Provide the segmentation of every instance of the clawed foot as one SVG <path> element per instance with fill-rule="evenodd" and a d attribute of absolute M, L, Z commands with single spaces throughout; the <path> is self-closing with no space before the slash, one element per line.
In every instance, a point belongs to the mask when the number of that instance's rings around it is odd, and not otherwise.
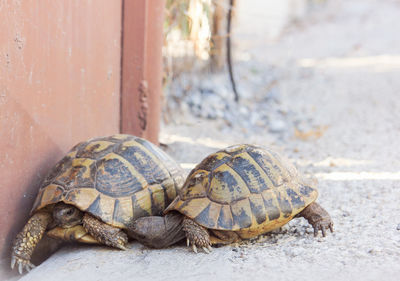
<path fill-rule="evenodd" d="M 109 245 L 120 249 L 123 250 L 128 250 L 128 248 L 126 246 L 126 245 L 128 242 L 128 238 L 127 234 L 122 231 L 120 231 L 113 237 L 112 241 L 109 242 Z"/>
<path fill-rule="evenodd" d="M 197 253 L 199 248 L 203 249 L 204 252 L 209 253 L 212 251 L 209 233 L 208 233 L 207 229 L 199 225 L 195 222 L 189 219 L 185 218 L 183 222 L 183 230 L 185 231 L 187 239 L 187 246 L 189 247 L 191 246 L 194 252 Z"/>
<path fill-rule="evenodd" d="M 212 248 L 210 244 L 208 244 L 204 243 L 200 245 L 196 243 L 188 238 L 187 239 L 187 247 L 190 247 L 190 245 L 192 246 L 192 250 L 196 253 L 198 253 L 197 247 L 198 249 L 198 247 L 202 249 L 203 249 L 204 252 L 208 254 L 212 251 Z"/>
<path fill-rule="evenodd" d="M 333 234 L 333 222 L 330 220 L 321 220 L 323 221 L 318 221 L 313 224 L 312 225 L 314 229 L 314 236 L 315 238 L 318 234 L 318 233 L 320 229 L 324 238 L 326 235 L 326 230 L 329 229 Z"/>
<path fill-rule="evenodd" d="M 317 236 L 319 231 L 321 230 L 324 238 L 326 235 L 326 230 L 329 228 L 332 233 L 333 231 L 333 223 L 331 218 L 327 211 L 321 207 L 318 203 L 314 202 L 313 202 L 304 209 L 303 210 L 298 216 L 301 216 L 308 220 L 309 223 L 313 226 L 314 230 L 314 234 L 315 238 Z"/>
<path fill-rule="evenodd" d="M 39 211 L 32 216 L 24 227 L 21 232 L 18 233 L 14 240 L 12 248 L 11 259 L 11 268 L 17 267 L 20 274 L 22 274 L 25 270 L 28 272 L 35 267 L 30 261 L 33 252 L 36 246 L 43 236 L 48 224 L 51 220 L 51 215 L 46 211 Z"/>
<path fill-rule="evenodd" d="M 11 258 L 11 268 L 17 267 L 18 269 L 19 274 L 23 274 L 24 269 L 25 270 L 28 272 L 35 267 L 30 261 L 19 257 L 13 254 Z"/>

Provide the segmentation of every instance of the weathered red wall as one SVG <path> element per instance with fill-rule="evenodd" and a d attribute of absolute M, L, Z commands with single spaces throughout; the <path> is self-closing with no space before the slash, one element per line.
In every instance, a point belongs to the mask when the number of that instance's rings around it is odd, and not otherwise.
<path fill-rule="evenodd" d="M 9 254 L 11 242 L 16 232 L 20 230 L 27 218 L 40 182 L 50 167 L 70 148 L 77 142 L 91 137 L 119 132 L 120 84 L 120 75 L 121 1 L 98 0 L 94 1 L 66 1 L 62 0 L 20 1 L 5 0 L 0 2 L 0 241 L 0 251 L 3 273 L 5 266 L 9 267 Z"/>
<path fill-rule="evenodd" d="M 121 131 L 125 133 L 134 133 L 151 141 L 157 144 L 160 124 L 160 100 L 162 89 L 162 56 L 163 34 L 163 24 L 165 4 L 165 0 L 136 0 L 132 1 L 124 1 L 123 42 L 122 58 L 121 115 Z"/>

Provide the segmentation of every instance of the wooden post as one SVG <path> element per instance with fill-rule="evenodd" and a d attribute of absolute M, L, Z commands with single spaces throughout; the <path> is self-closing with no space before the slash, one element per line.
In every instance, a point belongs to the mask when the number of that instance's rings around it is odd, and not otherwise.
<path fill-rule="evenodd" d="M 217 0 L 213 3 L 215 4 L 214 10 L 212 28 L 211 49 L 210 53 L 211 61 L 210 60 L 211 66 L 212 71 L 221 71 L 225 65 L 226 59 L 226 29 L 227 9 L 228 1 L 224 0 Z"/>

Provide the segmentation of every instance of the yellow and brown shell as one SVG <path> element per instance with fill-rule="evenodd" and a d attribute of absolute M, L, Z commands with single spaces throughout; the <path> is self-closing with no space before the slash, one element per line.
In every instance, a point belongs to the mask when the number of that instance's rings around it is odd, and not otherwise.
<path fill-rule="evenodd" d="M 173 210 L 179 211 L 199 224 L 209 229 L 237 231 L 242 238 L 250 238 L 279 227 L 286 223 L 316 199 L 318 195 L 316 188 L 307 184 L 299 177 L 295 168 L 290 164 L 286 162 L 275 152 L 256 146 L 243 144 L 226 148 L 210 155 L 194 168 L 189 175 L 182 189 L 178 192 L 178 196 L 165 212 Z"/>
<path fill-rule="evenodd" d="M 153 215 L 160 215 L 176 196 L 178 189 L 182 186 L 184 179 L 183 171 L 178 164 L 158 147 L 143 139 L 128 135 L 119 134 L 106 137 L 98 138 L 77 144 L 66 156 L 59 161 L 44 180 L 32 209 L 32 213 L 48 205 L 62 202 L 73 205 L 83 211 L 88 212 L 105 222 L 116 227 L 125 228 L 127 223 L 138 217 Z"/>

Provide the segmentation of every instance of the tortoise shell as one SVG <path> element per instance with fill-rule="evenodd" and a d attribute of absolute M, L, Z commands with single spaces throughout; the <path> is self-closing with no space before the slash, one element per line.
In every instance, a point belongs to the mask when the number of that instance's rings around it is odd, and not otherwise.
<path fill-rule="evenodd" d="M 279 227 L 286 223 L 316 199 L 318 195 L 316 188 L 305 183 L 299 176 L 294 166 L 286 162 L 275 152 L 256 146 L 243 144 L 226 148 L 210 155 L 206 158 L 192 170 L 174 202 L 167 208 L 165 212 L 176 210 L 192 219 L 199 224 L 209 229 L 237 231 L 242 238 L 250 238 Z"/>
<path fill-rule="evenodd" d="M 124 229 L 127 223 L 138 217 L 153 215 L 160 215 L 176 196 L 178 190 L 184 182 L 183 171 L 176 162 L 156 146 L 141 138 L 128 135 L 119 134 L 106 137 L 96 138 L 80 143 L 73 147 L 67 155 L 58 162 L 43 181 L 31 212 L 32 213 L 49 205 L 61 202 L 72 205 L 99 218 L 106 223 Z"/>

